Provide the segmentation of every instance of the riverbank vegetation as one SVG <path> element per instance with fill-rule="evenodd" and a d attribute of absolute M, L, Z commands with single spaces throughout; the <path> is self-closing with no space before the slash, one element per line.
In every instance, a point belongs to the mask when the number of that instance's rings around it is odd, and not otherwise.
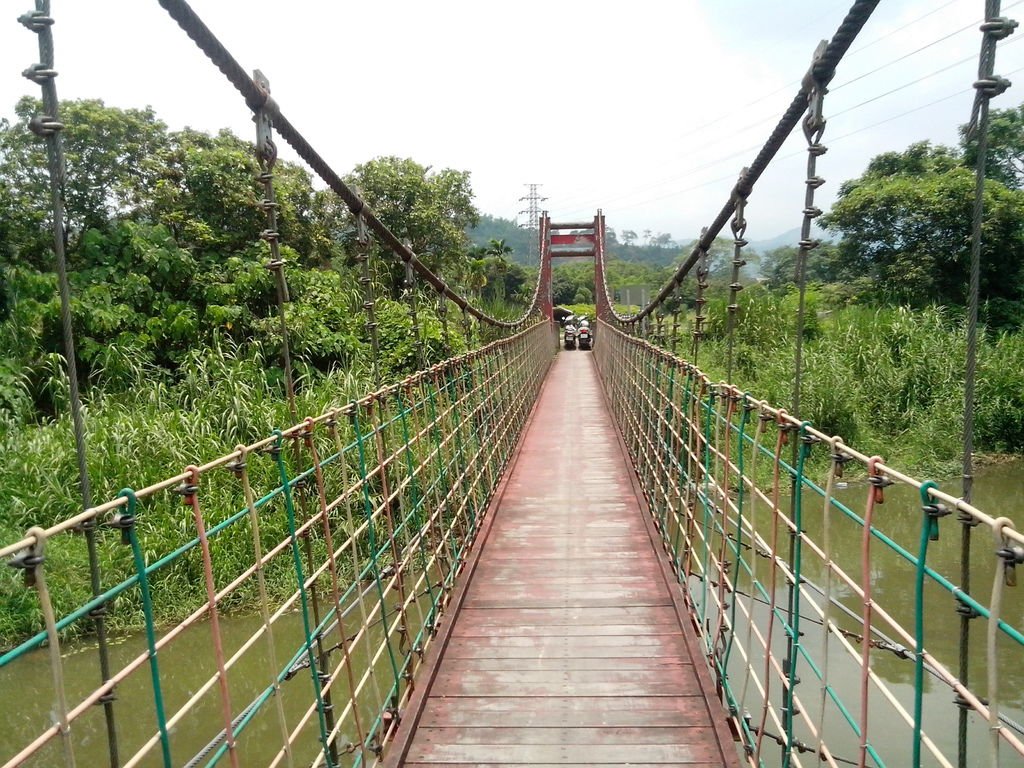
<path fill-rule="evenodd" d="M 68 257 L 78 369 L 84 392 L 89 467 L 96 501 L 110 498 L 126 485 L 143 486 L 288 424 L 276 290 L 261 232 L 267 226 L 253 145 L 227 132 L 170 131 L 151 110 L 116 109 L 87 99 L 61 105 L 66 126 Z M 811 252 L 808 273 L 803 417 L 869 452 L 924 474 L 949 473 L 959 457 L 966 335 L 964 331 L 973 144 L 965 139 L 957 149 L 920 144 L 875 158 L 860 178 L 846 182 L 824 223 L 831 239 Z M 24 98 L 13 121 L 0 121 L 0 456 L 0 539 L 17 539 L 30 524 L 49 525 L 80 510 L 47 206 L 44 147 L 27 127 L 39 104 Z M 374 387 L 374 362 L 388 381 L 461 352 L 487 335 L 477 328 L 467 338 L 459 315 L 443 315 L 432 292 L 407 285 L 403 271 L 374 244 L 370 255 L 380 346 L 375 353 L 365 323 L 352 218 L 332 194 L 315 186 L 304 168 L 279 160 L 274 170 L 289 301 L 285 307 L 301 417 L 350 400 Z M 504 317 L 517 316 L 532 294 L 535 271 L 508 223 L 476 211 L 468 172 L 424 167 L 409 159 L 389 157 L 361 163 L 348 176 L 387 224 L 450 283 Z M 1024 451 L 1024 208 L 1021 173 L 1024 113 L 1021 108 L 993 112 L 994 135 L 986 200 L 976 444 L 982 452 Z M 785 406 L 791 399 L 796 306 L 794 246 L 747 251 L 732 351 L 733 379 L 757 397 Z M 653 295 L 692 249 L 666 235 L 625 231 L 608 240 L 608 280 L 619 301 Z M 710 251 L 706 334 L 696 360 L 715 379 L 724 378 L 729 362 L 727 323 L 732 241 L 720 238 Z M 593 265 L 576 262 L 554 269 L 553 300 L 581 309 L 594 303 Z M 0 614 L 0 638 L 17 637 L 34 624 L 36 611 L 9 568 L 0 590 L 9 614 Z M 677 352 L 689 357 L 695 291 L 691 277 L 661 319 L 666 329 L 678 311 Z M 169 513 L 147 522 L 148 557 L 179 537 L 180 519 Z M 417 290 L 421 354 L 405 297 Z M 64 596 L 80 598 L 85 582 Z M 124 559 L 115 546 L 105 556 Z"/>
<path fill-rule="evenodd" d="M 970 232 L 974 191 L 975 144 L 964 136 L 959 147 L 934 146 L 924 142 L 875 157 L 860 177 L 843 183 L 833 208 L 822 220 L 828 236 L 808 256 L 801 415 L 824 432 L 841 435 L 865 454 L 877 454 L 915 473 L 950 477 L 958 472 L 962 448 Z M 1024 449 L 1024 194 L 1024 106 L 995 111 L 986 185 L 981 267 L 975 445 L 982 454 L 1015 454 Z M 798 251 L 795 244 L 759 253 L 744 249 L 731 364 L 732 380 L 756 397 L 787 408 L 792 403 L 798 294 L 794 275 Z M 703 339 L 696 353 L 696 363 L 715 380 L 724 380 L 730 369 L 728 326 L 733 241 L 719 238 L 710 250 Z M 660 342 L 670 347 L 673 316 L 677 323 L 675 346 L 678 355 L 692 360 L 696 281 L 691 275 L 651 325 L 663 324 Z M 674 266 L 658 268 L 632 263 L 628 275 L 609 270 L 609 286 L 618 300 L 625 298 L 621 286 L 631 283 L 656 291 L 690 252 L 692 244 L 677 254 Z M 556 300 L 579 303 L 593 279 L 590 265 L 570 264 L 555 270 Z"/>
<path fill-rule="evenodd" d="M 83 390 L 88 465 L 94 504 L 111 499 L 125 486 L 142 488 L 295 422 L 285 396 L 281 324 L 267 245 L 260 237 L 267 224 L 253 145 L 227 132 L 170 131 L 151 110 L 123 110 L 88 100 L 62 103 L 67 161 L 67 246 L 78 376 Z M 273 169 L 289 301 L 283 306 L 293 364 L 299 419 L 349 402 L 376 388 L 378 381 L 394 381 L 495 337 L 489 329 L 466 325 L 455 308 L 445 314 L 431 289 L 407 285 L 405 272 L 377 244 L 371 244 L 370 261 L 378 346 L 371 344 L 355 252 L 355 221 L 330 192 L 316 188 L 304 168 L 280 160 Z M 0 121 L 0 457 L 0 541 L 16 541 L 30 525 L 48 526 L 81 510 L 49 219 L 45 155 L 27 125 L 40 106 L 26 98 L 17 105 L 15 121 Z M 517 317 L 533 292 L 533 274 L 508 260 L 508 246 L 498 240 L 474 249 L 466 232 L 478 219 L 468 172 L 430 169 L 406 158 L 384 157 L 358 165 L 348 176 L 384 221 L 448 282 L 499 316 Z M 51 541 L 47 569 L 59 614 L 89 598 L 85 543 L 75 536 Z M 0 645 L 38 628 L 39 606 L 14 569 L 5 568 L 0 583 Z M 191 527 L 173 500 L 162 500 L 140 518 L 139 530 L 148 563 L 188 540 Z M 131 572 L 130 553 L 106 531 L 99 549 L 104 585 Z M 164 587 L 158 610 L 161 621 L 182 617 L 202 596 Z M 207 500 L 210 521 L 220 521 L 245 502 L 236 494 Z M 135 626 L 141 614 L 127 604 L 109 615 L 114 629 Z M 295 575 L 285 568 L 268 573 L 271 590 L 292 590 Z M 222 547 L 250 551 L 247 530 L 224 535 Z M 284 530 L 279 514 L 264 532 L 276 542 Z M 407 298 L 415 290 L 420 351 Z M 191 561 L 175 577 L 202 583 Z M 238 571 L 230 555 L 215 579 Z"/>

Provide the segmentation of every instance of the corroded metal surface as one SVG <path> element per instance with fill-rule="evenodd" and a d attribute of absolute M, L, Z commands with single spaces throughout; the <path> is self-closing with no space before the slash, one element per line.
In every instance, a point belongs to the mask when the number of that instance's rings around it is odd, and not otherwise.
<path fill-rule="evenodd" d="M 735 766 L 735 748 L 722 727 L 726 715 L 700 686 L 708 680 L 701 658 L 693 658 L 675 602 L 652 540 L 588 352 L 564 352 L 558 356 L 499 502 L 441 658 L 424 693 L 422 710 L 406 724 L 415 728 L 404 751 L 404 765 L 648 765 Z"/>

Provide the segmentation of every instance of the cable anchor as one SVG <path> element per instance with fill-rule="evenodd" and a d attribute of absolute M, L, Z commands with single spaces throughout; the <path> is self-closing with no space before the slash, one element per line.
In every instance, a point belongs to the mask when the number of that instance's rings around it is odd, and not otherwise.
<path fill-rule="evenodd" d="M 43 538 L 36 534 L 34 542 L 14 555 L 8 560 L 7 566 L 24 571 L 24 585 L 33 588 L 36 584 L 36 571 L 45 561 Z"/>
<path fill-rule="evenodd" d="M 802 87 L 808 91 L 807 99 L 808 109 L 803 121 L 803 130 L 808 142 L 813 145 L 817 145 L 824 131 L 826 124 L 823 108 L 823 100 L 831 77 L 826 78 L 819 75 L 816 70 L 823 60 L 829 43 L 823 40 L 818 43 L 812 57 L 812 63 L 802 81 Z"/>
<path fill-rule="evenodd" d="M 38 10 L 32 10 L 19 17 L 18 21 L 29 30 L 38 34 L 42 32 L 48 27 L 54 25 L 54 19 L 43 12 Z"/>
<path fill-rule="evenodd" d="M 1003 562 L 1004 578 L 1006 586 L 1017 586 L 1016 566 L 1024 563 L 1024 547 L 1017 544 L 1008 544 L 996 550 L 996 554 Z"/>

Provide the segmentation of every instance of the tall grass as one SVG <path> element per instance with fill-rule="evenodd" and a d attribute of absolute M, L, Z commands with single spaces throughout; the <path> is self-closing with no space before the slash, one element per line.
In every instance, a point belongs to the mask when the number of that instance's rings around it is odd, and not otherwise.
<path fill-rule="evenodd" d="M 920 310 L 897 307 L 849 306 L 826 311 L 822 296 L 813 289 L 808 292 L 804 340 L 801 416 L 826 433 L 836 434 L 868 454 L 878 454 L 914 471 L 937 474 L 953 474 L 962 452 L 963 396 L 965 373 L 966 338 L 961 317 L 937 305 Z M 733 381 L 758 398 L 789 408 L 793 398 L 796 297 L 792 294 L 774 294 L 756 287 L 742 294 L 734 336 Z M 1024 450 L 1024 334 L 980 334 L 975 446 L 982 452 L 1019 452 Z M 714 378 L 725 378 L 728 350 L 726 301 L 709 301 L 708 333 L 697 363 Z M 679 332 L 688 341 L 689 326 Z"/>
<path fill-rule="evenodd" d="M 171 372 L 150 363 L 129 346 L 110 346 L 99 354 L 90 374 L 84 402 L 89 473 L 94 505 L 113 498 L 125 487 L 140 489 L 232 451 L 238 443 L 251 443 L 296 422 L 286 399 L 276 351 L 269 354 L 256 340 L 240 344 L 225 338 L 185 352 L 177 369 Z M 32 410 L 30 392 L 20 392 L 17 377 L 0 377 L 13 385 L 9 392 L 0 391 L 0 455 L 5 467 L 0 476 L 0 542 L 18 541 L 30 525 L 46 527 L 82 511 L 71 421 L 65 407 L 49 420 Z M 384 298 L 377 303 L 380 343 L 376 353 L 364 339 L 350 356 L 349 365 L 323 369 L 323 360 L 295 360 L 296 411 L 299 419 L 348 404 L 377 388 L 371 359 L 376 356 L 383 381 L 397 380 L 417 369 L 421 361 L 407 306 Z M 175 494 L 165 493 L 146 500 L 135 524 L 149 564 L 166 555 L 196 535 L 191 514 Z M 152 584 L 158 621 L 172 622 L 188 614 L 203 601 L 201 562 L 193 551 L 172 568 L 159 569 Z M 91 599 L 86 548 L 81 536 L 65 535 L 48 541 L 47 570 L 61 606 L 81 605 Z M 26 591 L 15 569 L 0 569 L 0 647 L 39 629 L 39 607 L 31 589 Z M 419 318 L 423 365 L 432 365 L 490 338 L 476 329 L 468 342 L 457 317 L 450 317 L 447 336 L 433 310 L 422 307 Z M 206 527 L 215 525 L 246 506 L 240 485 L 225 475 L 204 476 L 200 495 Z M 247 525 L 234 525 L 216 538 L 215 579 L 219 586 L 253 562 L 252 546 Z M 106 587 L 133 572 L 130 549 L 121 545 L 116 532 L 106 531 L 97 538 Z M 121 596 L 109 620 L 114 630 L 135 628 L 141 618 L 134 589 Z M 55 353 L 45 360 L 48 374 L 42 380 L 55 404 L 68 387 L 63 360 Z M 288 536 L 284 514 L 260 515 L 265 548 Z M 253 461 L 250 473 L 254 488 L 272 489 L 280 483 L 271 461 Z M 271 564 L 266 577 L 271 591 L 295 588 L 290 565 Z M 238 606 L 252 605 L 249 583 L 236 592 Z M 311 536 L 314 550 L 323 544 Z M 89 621 L 75 629 L 87 632 Z"/>
<path fill-rule="evenodd" d="M 293 422 L 274 364 L 254 344 L 242 349 L 227 342 L 189 353 L 174 381 L 142 366 L 121 370 L 120 386 L 92 387 L 85 402 L 88 457 L 94 504 L 115 497 L 123 487 L 141 488 L 233 450 L 235 444 L 251 442 Z M 70 417 L 65 414 L 44 423 L 28 426 L 12 417 L 0 421 L 0 451 L 5 467 L 0 476 L 0 541 L 18 540 L 30 525 L 49 526 L 82 510 Z M 164 494 L 147 503 L 138 518 L 138 531 L 149 563 L 168 553 L 195 535 L 191 516 L 175 495 Z M 297 409 L 300 417 L 318 414 L 333 405 L 342 405 L 372 389 L 367 375 L 339 369 L 323 373 L 299 365 Z M 62 605 L 82 604 L 91 597 L 88 581 L 69 576 L 88 572 L 86 547 L 78 536 L 52 538 L 47 557 L 47 572 L 64 593 L 56 597 Z M 194 609 L 202 599 L 193 586 L 202 581 L 197 559 L 188 555 L 177 568 L 161 571 L 154 589 L 162 596 L 155 606 L 160 620 L 172 621 Z M 23 589 L 14 570 L 7 568 L 0 578 L 0 645 L 27 634 L 38 626 L 38 608 L 30 590 Z M 204 483 L 202 497 L 206 526 L 212 526 L 245 506 L 237 483 Z M 237 526 L 219 539 L 215 567 L 226 574 L 241 572 L 240 564 L 253 561 L 248 533 Z M 121 546 L 113 534 L 100 535 L 100 563 L 105 585 L 132 572 L 129 548 Z M 273 514 L 263 523 L 266 542 L 277 541 L 286 535 L 283 516 Z M 124 605 L 110 615 L 114 629 L 130 627 L 138 618 L 138 612 Z M 269 462 L 253 478 L 255 487 L 272 487 L 278 483 Z M 289 590 L 294 576 L 282 568 L 276 587 Z M 131 591 L 118 601 L 133 599 Z"/>

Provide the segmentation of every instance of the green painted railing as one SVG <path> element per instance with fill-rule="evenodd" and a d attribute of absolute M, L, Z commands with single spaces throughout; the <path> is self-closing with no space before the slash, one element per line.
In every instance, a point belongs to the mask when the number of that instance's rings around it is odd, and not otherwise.
<path fill-rule="evenodd" d="M 1007 518 L 994 518 L 940 490 L 934 482 L 920 482 L 768 404 L 727 384 L 713 383 L 694 365 L 602 322 L 595 351 L 602 379 L 668 556 L 672 562 L 735 731 L 750 765 L 956 765 L 964 748 L 971 761 L 994 766 L 1023 764 L 1024 611 L 1019 596 L 1005 591 L 1024 559 L 1024 538 Z M 976 583 L 991 584 L 990 591 L 967 593 L 932 565 L 941 529 L 956 525 L 984 528 L 989 535 L 976 536 Z M 952 672 L 962 654 L 985 672 L 968 682 Z M 956 742 L 958 709 L 969 709 L 972 723 L 965 748 Z M 974 617 L 970 651 L 951 628 L 964 615 Z M 917 502 L 913 517 L 888 512 L 894 495 Z M 857 465 L 864 478 L 848 484 L 842 476 Z"/>

